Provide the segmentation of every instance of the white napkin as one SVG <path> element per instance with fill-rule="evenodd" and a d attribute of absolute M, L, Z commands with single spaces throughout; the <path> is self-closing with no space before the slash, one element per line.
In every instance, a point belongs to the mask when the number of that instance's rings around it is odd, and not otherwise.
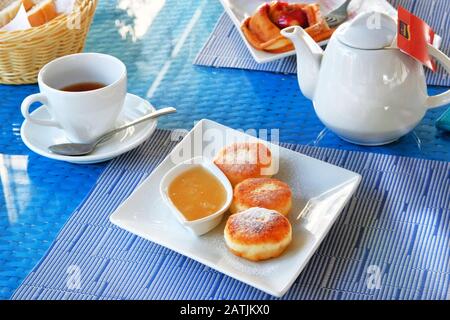
<path fill-rule="evenodd" d="M 73 11 L 74 3 L 75 5 L 75 0 L 56 0 L 54 1 L 56 9 L 56 10 L 58 13 L 59 14 L 69 14 Z"/>
<path fill-rule="evenodd" d="M 31 26 L 28 19 L 26 11 L 22 3 L 15 17 L 7 24 L 1 28 L 0 29 L 2 31 L 8 31 L 25 30 L 29 28 L 31 28 Z"/>

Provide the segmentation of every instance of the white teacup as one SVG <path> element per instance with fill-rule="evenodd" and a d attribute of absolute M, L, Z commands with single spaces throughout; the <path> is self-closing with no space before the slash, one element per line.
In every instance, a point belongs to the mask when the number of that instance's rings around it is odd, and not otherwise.
<path fill-rule="evenodd" d="M 92 141 L 97 137 L 114 128 L 117 119 L 123 107 L 127 91 L 127 73 L 125 65 L 118 59 L 109 55 L 97 53 L 79 53 L 58 58 L 45 65 L 38 74 L 38 81 L 40 93 L 31 95 L 25 98 L 21 106 L 22 115 L 29 121 L 40 125 L 58 127 L 64 130 L 66 137 L 73 142 L 83 143 Z M 30 115 L 29 110 L 30 105 L 36 101 L 46 105 L 53 119 L 38 119 Z M 106 85 L 101 88 L 88 91 L 71 92 L 59 90 L 68 86 L 85 82 L 98 82 Z"/>

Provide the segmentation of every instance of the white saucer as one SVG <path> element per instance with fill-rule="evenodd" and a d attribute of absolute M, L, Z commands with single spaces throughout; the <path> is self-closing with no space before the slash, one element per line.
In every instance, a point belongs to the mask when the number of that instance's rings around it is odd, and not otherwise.
<path fill-rule="evenodd" d="M 91 154 L 84 156 L 63 156 L 52 153 L 47 149 L 50 145 L 69 142 L 60 128 L 51 127 L 38 125 L 25 120 L 21 127 L 21 137 L 26 146 L 33 151 L 38 154 L 48 158 L 80 164 L 88 164 L 106 161 L 118 156 L 136 147 L 142 143 L 155 131 L 157 124 L 157 120 L 155 119 L 131 127 L 118 133 L 112 138 L 98 146 Z M 135 95 L 128 93 L 125 100 L 125 104 L 121 114 L 118 118 L 117 126 L 125 124 L 156 110 L 149 102 Z M 46 106 L 42 105 L 32 113 L 34 117 L 42 119 L 51 118 Z"/>

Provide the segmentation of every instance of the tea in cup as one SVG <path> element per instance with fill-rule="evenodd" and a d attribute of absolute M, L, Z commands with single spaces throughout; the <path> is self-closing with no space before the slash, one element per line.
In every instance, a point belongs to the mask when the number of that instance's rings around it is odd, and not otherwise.
<path fill-rule="evenodd" d="M 40 92 L 26 97 L 22 103 L 21 110 L 24 117 L 29 121 L 39 125 L 57 127 L 63 130 L 68 140 L 78 143 L 88 143 L 110 130 L 114 129 L 117 119 L 122 110 L 127 92 L 127 72 L 124 63 L 112 56 L 98 53 L 81 53 L 64 56 L 54 60 L 44 66 L 38 74 L 38 83 Z M 47 106 L 52 119 L 39 119 L 32 116 L 29 112 L 30 105 L 38 101 Z"/>

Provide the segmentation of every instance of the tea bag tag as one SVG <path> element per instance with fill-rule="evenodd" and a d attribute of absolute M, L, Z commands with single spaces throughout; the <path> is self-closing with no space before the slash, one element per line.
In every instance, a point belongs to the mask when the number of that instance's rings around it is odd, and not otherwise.
<path fill-rule="evenodd" d="M 433 71 L 436 71 L 436 64 L 429 54 L 428 51 L 428 46 L 431 45 L 436 47 L 440 41 L 440 37 L 436 36 L 434 32 L 427 23 L 404 8 L 399 5 L 398 12 L 398 28 L 396 40 L 396 47 L 406 54 L 414 58 Z"/>

